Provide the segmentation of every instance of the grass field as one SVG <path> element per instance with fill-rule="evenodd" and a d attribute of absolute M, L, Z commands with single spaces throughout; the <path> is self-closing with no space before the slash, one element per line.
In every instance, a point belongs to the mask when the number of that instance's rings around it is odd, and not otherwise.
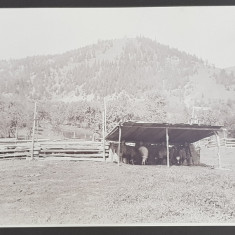
<path fill-rule="evenodd" d="M 234 150 L 223 156 L 223 166 L 233 170 L 216 170 L 216 157 L 213 150 L 202 150 L 201 161 L 207 164 L 214 160 L 215 169 L 199 166 L 195 167 L 173 166 L 168 169 L 166 166 L 136 166 L 122 164 L 119 168 L 115 163 L 93 162 L 47 161 L 5 160 L 0 162 L 0 207 L 0 225 L 32 225 L 65 224 L 102 224 L 169 223 L 235 223 L 235 173 Z"/>
<path fill-rule="evenodd" d="M 221 147 L 220 150 L 221 162 L 222 168 L 228 169 L 235 170 L 235 148 L 229 148 Z M 201 151 L 201 162 L 206 163 L 204 164 L 214 165 L 212 166 L 218 167 L 218 159 L 217 152 L 218 152 L 217 148 L 202 148 Z"/>

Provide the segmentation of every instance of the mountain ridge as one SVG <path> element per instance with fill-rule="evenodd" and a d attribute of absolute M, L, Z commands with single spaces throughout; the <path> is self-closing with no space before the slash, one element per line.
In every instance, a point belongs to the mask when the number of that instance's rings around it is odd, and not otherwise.
<path fill-rule="evenodd" d="M 178 88 L 190 87 L 190 84 L 195 88 L 191 91 L 198 93 L 194 98 L 198 100 L 201 95 L 208 99 L 216 99 L 216 94 L 211 97 L 207 95 L 213 95 L 213 90 L 222 94 L 224 99 L 230 99 L 232 95 L 219 85 L 215 80 L 221 69 L 215 68 L 197 57 L 159 43 L 147 38 L 130 38 L 100 41 L 97 43 L 64 53 L 55 55 L 40 56 L 32 57 L 5 62 L 10 64 L 4 71 L 4 62 L 0 61 L 0 84 L 3 84 L 5 79 L 5 89 L 1 89 L 1 93 L 19 93 L 22 91 L 29 98 L 35 98 L 44 96 L 48 99 L 61 100 L 69 102 L 69 100 L 82 100 L 90 97 L 90 99 L 109 95 L 115 93 L 117 94 L 123 90 L 130 94 L 142 93 L 144 91 L 153 89 L 160 89 L 160 83 L 166 82 L 161 88 L 174 90 Z M 206 84 L 211 88 L 209 93 L 203 88 Z M 130 88 L 134 83 L 136 92 L 132 92 Z M 185 101 L 188 105 L 192 105 L 192 102 Z M 189 101 L 190 96 L 184 98 Z M 203 94 L 197 90 L 203 90 Z M 12 89 L 7 89 L 11 85 Z"/>

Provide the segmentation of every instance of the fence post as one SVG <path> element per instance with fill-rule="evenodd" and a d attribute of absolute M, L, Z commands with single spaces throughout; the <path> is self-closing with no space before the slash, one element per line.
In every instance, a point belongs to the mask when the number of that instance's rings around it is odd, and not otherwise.
<path fill-rule="evenodd" d="M 118 148 L 118 165 L 120 165 L 120 154 L 121 150 L 120 152 L 121 144 L 121 124 L 119 124 L 119 135 Z"/>
<path fill-rule="evenodd" d="M 217 153 L 218 159 L 219 169 L 223 168 L 221 167 L 221 163 L 220 148 L 220 140 L 219 136 L 217 132 L 214 132 L 216 137 L 217 147 Z"/>
<path fill-rule="evenodd" d="M 103 136 L 103 160 L 106 161 L 105 156 L 105 115 L 103 110 L 102 115 L 102 119 L 103 123 L 102 121 L 103 125 L 101 126 L 103 126 L 102 130 Z"/>
<path fill-rule="evenodd" d="M 167 154 L 167 167 L 170 167 L 169 154 L 169 139 L 168 128 L 166 128 L 166 140 Z"/>
<path fill-rule="evenodd" d="M 226 129 L 223 129 L 223 130 L 224 144 L 226 148 L 227 146 L 227 134 Z"/>
<path fill-rule="evenodd" d="M 36 103 L 35 101 L 34 113 L 33 126 L 32 141 L 32 149 L 31 156 L 31 160 L 33 160 L 34 156 L 34 141 L 35 129 L 36 115 Z"/>

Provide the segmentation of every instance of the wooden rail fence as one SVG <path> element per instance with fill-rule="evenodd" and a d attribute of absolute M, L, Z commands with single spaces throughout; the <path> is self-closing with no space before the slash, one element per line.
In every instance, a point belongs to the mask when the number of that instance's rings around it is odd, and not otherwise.
<path fill-rule="evenodd" d="M 79 140 L 74 139 L 62 140 L 56 140 L 54 141 L 46 139 L 39 139 L 34 145 L 34 156 L 43 159 L 79 160 L 85 160 L 102 161 L 108 157 L 109 146 L 106 143 L 104 146 L 103 142 L 99 142 Z M 28 140 L 4 139 L 0 139 L 0 159 L 21 158 L 25 159 L 31 157 L 32 147 L 32 141 Z"/>
<path fill-rule="evenodd" d="M 220 146 L 226 147 L 229 148 L 235 148 L 235 138 L 221 138 L 220 141 Z M 210 148 L 217 147 L 217 143 L 215 139 L 209 138 L 205 139 L 202 142 L 202 144 L 206 146 L 208 148 Z"/>

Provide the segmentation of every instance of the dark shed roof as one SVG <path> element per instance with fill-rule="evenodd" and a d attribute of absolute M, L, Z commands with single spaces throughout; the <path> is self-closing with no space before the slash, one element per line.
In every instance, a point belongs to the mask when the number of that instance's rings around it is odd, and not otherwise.
<path fill-rule="evenodd" d="M 128 122 L 120 123 L 121 127 L 121 140 L 124 140 L 128 142 L 137 142 L 141 141 L 151 143 L 160 143 L 166 140 L 166 128 L 168 128 L 169 138 L 169 144 L 182 143 L 187 142 L 192 143 L 207 137 L 214 135 L 214 132 L 222 130 L 222 126 L 214 126 L 202 125 L 192 124 L 194 125 L 186 124 L 177 124 L 161 123 L 157 123 L 135 122 L 130 121 Z M 117 125 L 106 137 L 106 139 L 112 141 L 118 141 L 119 135 L 119 128 Z"/>

